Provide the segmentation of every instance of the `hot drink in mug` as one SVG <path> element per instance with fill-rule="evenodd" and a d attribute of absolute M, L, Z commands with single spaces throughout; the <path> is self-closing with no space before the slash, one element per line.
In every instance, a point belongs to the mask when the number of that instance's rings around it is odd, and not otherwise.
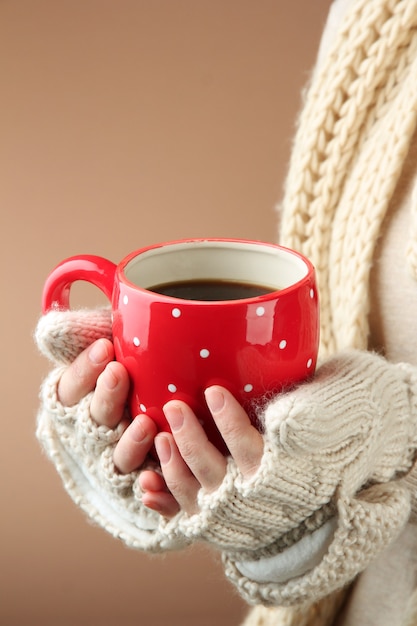
<path fill-rule="evenodd" d="M 63 261 L 50 274 L 45 284 L 43 296 L 43 311 L 69 308 L 70 285 L 79 280 L 89 281 L 101 289 L 112 304 L 113 336 L 116 359 L 126 366 L 131 381 L 130 402 L 131 414 L 145 413 L 155 420 L 160 430 L 169 430 L 161 407 L 169 400 L 182 399 L 195 411 L 210 438 L 220 449 L 224 448 L 204 400 L 204 390 L 215 383 L 228 388 L 245 408 L 256 426 L 255 407 L 259 407 L 264 399 L 311 376 L 315 370 L 319 338 L 319 310 L 314 268 L 307 258 L 293 251 L 274 244 L 232 239 L 193 239 L 153 245 L 131 253 L 117 265 L 105 258 L 89 255 L 79 255 Z"/>

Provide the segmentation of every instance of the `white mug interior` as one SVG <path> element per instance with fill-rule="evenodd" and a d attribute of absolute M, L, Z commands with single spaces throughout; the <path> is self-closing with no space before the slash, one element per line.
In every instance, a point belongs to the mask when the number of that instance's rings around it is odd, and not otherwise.
<path fill-rule="evenodd" d="M 261 285 L 273 291 L 285 289 L 299 282 L 308 274 L 309 268 L 303 258 L 288 250 L 273 245 L 254 242 L 217 240 L 192 240 L 162 245 L 148 249 L 138 254 L 125 265 L 124 274 L 128 281 L 141 288 L 149 289 L 157 285 L 193 280 L 208 280 L 231 281 Z"/>

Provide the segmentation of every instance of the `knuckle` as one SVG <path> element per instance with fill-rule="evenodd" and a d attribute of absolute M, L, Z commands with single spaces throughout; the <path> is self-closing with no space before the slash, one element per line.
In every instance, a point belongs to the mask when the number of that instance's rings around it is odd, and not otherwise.
<path fill-rule="evenodd" d="M 108 398 L 104 397 L 99 397 L 95 396 L 96 401 L 94 404 L 96 411 L 102 419 L 105 418 L 110 417 L 113 413 L 115 409 L 114 403 Z"/>
<path fill-rule="evenodd" d="M 122 418 L 122 409 L 116 405 L 112 398 L 105 393 L 101 393 L 99 389 L 96 389 L 91 402 L 90 409 L 92 419 L 98 424 L 106 426 L 110 428 L 114 428 Z"/>
<path fill-rule="evenodd" d="M 184 496 L 186 492 L 182 481 L 177 479 L 173 477 L 166 477 L 166 482 L 168 487 L 170 491 L 175 497 L 179 497 Z"/>
<path fill-rule="evenodd" d="M 83 358 L 77 358 L 70 367 L 68 371 L 73 386 L 81 389 L 90 384 L 91 373 L 87 367 L 85 362 Z"/>
<path fill-rule="evenodd" d="M 252 457 L 247 456 L 247 457 L 243 459 L 241 465 L 242 470 L 241 468 L 242 473 L 245 478 L 249 478 L 255 474 L 258 471 L 259 467 L 259 460 Z"/>
<path fill-rule="evenodd" d="M 238 424 L 225 420 L 221 425 L 221 433 L 227 444 L 232 445 L 232 446 L 238 443 L 242 440 L 242 429 Z"/>
<path fill-rule="evenodd" d="M 189 466 L 194 468 L 199 463 L 200 449 L 195 443 L 191 441 L 185 440 L 186 441 L 177 442 L 178 447 L 180 451 L 182 457 Z"/>
<path fill-rule="evenodd" d="M 178 502 L 184 503 L 188 501 L 190 497 L 189 480 L 184 480 L 184 476 L 179 476 L 174 473 L 168 472 L 164 472 L 164 479 L 167 487 L 169 491 Z"/>

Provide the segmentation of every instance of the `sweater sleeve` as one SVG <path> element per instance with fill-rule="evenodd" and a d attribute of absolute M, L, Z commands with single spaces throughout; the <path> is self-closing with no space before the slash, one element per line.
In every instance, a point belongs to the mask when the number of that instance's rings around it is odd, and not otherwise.
<path fill-rule="evenodd" d="M 96 425 L 90 414 L 91 392 L 78 403 L 70 407 L 62 406 L 57 395 L 58 384 L 64 370 L 77 354 L 93 341 L 102 336 L 111 338 L 110 311 L 104 309 L 88 311 L 53 311 L 41 318 L 36 331 L 36 341 L 40 350 L 57 364 L 66 363 L 53 369 L 42 384 L 37 424 L 37 437 L 44 451 L 60 475 L 66 490 L 76 504 L 86 513 L 90 520 L 121 540 L 130 547 L 155 552 L 180 548 L 188 543 L 178 534 L 167 537 L 161 525 L 161 516 L 142 505 L 138 476 L 142 470 L 157 467 L 151 458 L 137 471 L 125 475 L 119 473 L 113 462 L 113 451 L 127 424 L 124 420 L 114 429 Z"/>
<path fill-rule="evenodd" d="M 416 507 L 414 456 L 417 448 L 416 428 L 417 416 L 417 371 L 411 366 L 393 365 L 373 353 L 354 351 L 330 359 L 318 370 L 315 380 L 271 401 L 264 414 L 264 453 L 258 472 L 247 481 L 242 477 L 231 459 L 225 480 L 215 493 L 200 492 L 200 513 L 177 521 L 179 531 L 189 539 L 201 538 L 223 550 L 227 575 L 249 603 L 287 605 L 316 600 L 345 585 L 367 566 L 372 559 L 396 538 Z"/>

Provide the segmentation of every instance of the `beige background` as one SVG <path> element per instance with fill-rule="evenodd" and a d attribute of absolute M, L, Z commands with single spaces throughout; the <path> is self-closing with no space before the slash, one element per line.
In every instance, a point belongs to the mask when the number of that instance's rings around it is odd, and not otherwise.
<path fill-rule="evenodd" d="M 128 252 L 147 243 L 193 236 L 228 236 L 275 240 L 276 232 L 275 203 L 280 197 L 301 90 L 313 61 L 330 0 L 0 0 L 0 174 L 2 339 L 1 380 L 2 387 L 0 557 L 0 624 L 7 626 L 134 625 L 159 626 L 236 626 L 246 609 L 224 577 L 217 559 L 202 547 L 157 559 L 130 550 L 87 522 L 61 488 L 60 481 L 39 450 L 34 434 L 39 382 L 49 366 L 37 353 L 31 337 L 38 316 L 42 284 L 49 270 L 64 257 L 81 252 L 97 253 L 117 262 Z M 75 288 L 73 304 L 93 304 L 100 300 L 98 290 Z"/>

